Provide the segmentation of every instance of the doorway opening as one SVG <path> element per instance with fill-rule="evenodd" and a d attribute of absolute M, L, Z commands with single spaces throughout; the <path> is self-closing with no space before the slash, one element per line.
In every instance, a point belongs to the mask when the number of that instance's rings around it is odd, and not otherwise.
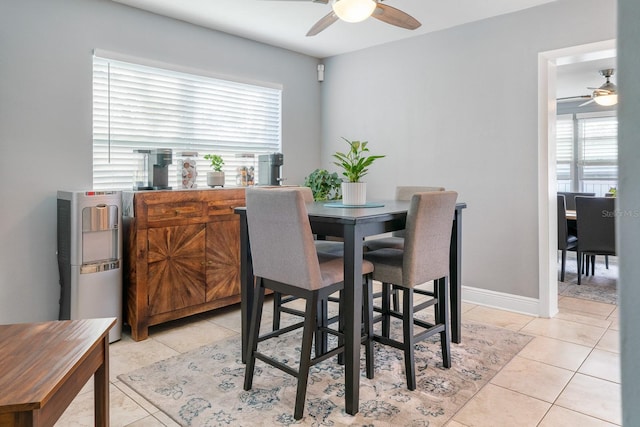
<path fill-rule="evenodd" d="M 557 190 L 556 169 L 556 107 L 557 71 L 559 67 L 616 56 L 616 43 L 614 39 L 600 42 L 576 46 L 540 53 L 538 59 L 539 92 L 538 107 L 538 175 L 539 261 L 539 315 L 543 317 L 553 317 L 558 311 L 557 246 L 556 194 Z"/>

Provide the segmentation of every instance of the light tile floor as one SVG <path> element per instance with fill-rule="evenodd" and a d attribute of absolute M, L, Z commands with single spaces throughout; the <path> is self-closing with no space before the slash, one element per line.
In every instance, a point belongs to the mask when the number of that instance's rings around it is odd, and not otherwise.
<path fill-rule="evenodd" d="M 618 328 L 617 306 L 561 296 L 559 300 L 560 313 L 553 319 L 538 318 L 470 304 L 463 303 L 463 318 L 533 335 L 534 339 L 458 412 L 448 424 L 449 427 L 469 427 L 484 426 L 499 427 L 610 426 L 621 425 L 621 411 Z M 122 339 L 110 345 L 110 413 L 112 426 L 151 427 L 177 425 L 168 417 L 117 379 L 118 375 L 209 343 L 239 334 L 240 322 L 239 305 L 153 327 L 147 340 L 135 343 L 126 331 Z M 93 382 L 91 379 L 56 424 L 57 427 L 93 425 Z M 269 324 L 269 314 L 265 308 L 265 324 Z"/>

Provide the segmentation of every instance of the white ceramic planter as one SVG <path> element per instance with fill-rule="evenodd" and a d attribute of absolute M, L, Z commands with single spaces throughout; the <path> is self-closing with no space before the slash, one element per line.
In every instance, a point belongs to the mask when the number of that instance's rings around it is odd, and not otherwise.
<path fill-rule="evenodd" d="M 362 205 L 366 204 L 366 183 L 362 182 L 343 182 L 341 185 L 343 200 L 343 205 Z"/>
<path fill-rule="evenodd" d="M 207 185 L 211 187 L 219 186 L 224 187 L 225 183 L 225 173 L 223 172 L 219 172 L 214 171 L 210 172 L 207 172 Z"/>

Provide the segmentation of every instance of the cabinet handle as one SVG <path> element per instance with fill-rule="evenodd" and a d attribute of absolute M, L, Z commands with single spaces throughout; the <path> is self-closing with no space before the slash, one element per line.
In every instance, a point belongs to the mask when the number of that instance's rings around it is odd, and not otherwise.
<path fill-rule="evenodd" d="M 207 267 L 208 266 L 212 266 L 213 264 L 213 262 L 209 260 L 209 261 L 206 262 Z"/>

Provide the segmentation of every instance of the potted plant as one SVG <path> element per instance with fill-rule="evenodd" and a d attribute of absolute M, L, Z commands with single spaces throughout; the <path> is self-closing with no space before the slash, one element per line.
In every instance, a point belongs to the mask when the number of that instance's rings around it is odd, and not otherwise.
<path fill-rule="evenodd" d="M 204 159 L 211 161 L 211 166 L 213 170 L 207 173 L 207 184 L 211 187 L 219 186 L 224 187 L 225 181 L 225 175 L 221 168 L 224 166 L 224 160 L 220 155 L 214 154 L 205 154 Z"/>
<path fill-rule="evenodd" d="M 343 169 L 342 175 L 346 178 L 346 182 L 342 182 L 343 205 L 364 205 L 366 202 L 366 183 L 361 182 L 361 178 L 365 176 L 368 172 L 368 167 L 377 159 L 385 157 L 384 155 L 366 155 L 369 151 L 367 145 L 368 141 L 350 141 L 343 137 L 343 138 L 349 145 L 349 150 L 345 153 L 337 152 L 332 155 L 337 161 L 333 163 Z"/>
<path fill-rule="evenodd" d="M 338 200 L 341 198 L 341 185 L 342 181 L 336 172 L 330 173 L 325 169 L 316 169 L 307 177 L 305 177 L 304 186 L 311 188 L 313 195 L 315 201 Z"/>

